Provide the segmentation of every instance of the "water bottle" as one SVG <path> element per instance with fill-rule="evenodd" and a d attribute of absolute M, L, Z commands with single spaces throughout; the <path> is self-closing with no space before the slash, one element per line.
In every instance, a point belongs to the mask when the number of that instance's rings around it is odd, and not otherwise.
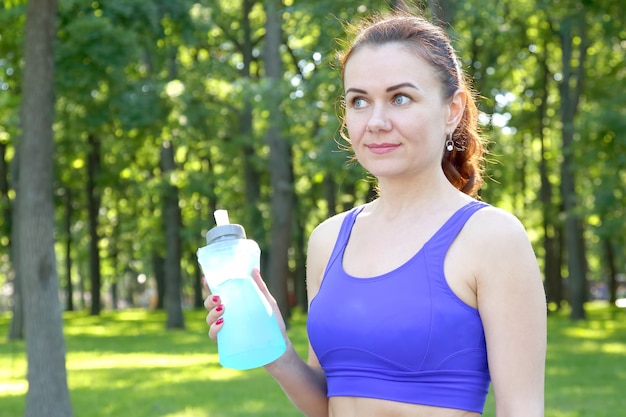
<path fill-rule="evenodd" d="M 227 210 L 217 210 L 214 214 L 217 225 L 206 234 L 207 245 L 198 249 L 197 256 L 207 283 L 212 293 L 219 295 L 225 308 L 224 323 L 217 336 L 218 353 L 220 364 L 225 367 L 238 370 L 245 370 L 263 366 L 275 360 L 285 352 L 286 345 L 271 307 L 251 276 L 252 270 L 260 267 L 260 249 L 255 240 L 247 239 L 243 226 L 229 223 Z"/>

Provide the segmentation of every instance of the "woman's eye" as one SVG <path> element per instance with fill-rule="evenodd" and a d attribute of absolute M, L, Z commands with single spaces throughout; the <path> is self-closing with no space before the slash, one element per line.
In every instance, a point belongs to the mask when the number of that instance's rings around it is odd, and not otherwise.
<path fill-rule="evenodd" d="M 365 107 L 367 103 L 365 99 L 357 97 L 358 98 L 353 99 L 352 102 L 352 106 L 355 108 L 360 108 Z"/>
<path fill-rule="evenodd" d="M 393 102 L 394 104 L 399 105 L 403 105 L 409 103 L 411 99 L 405 95 L 400 94 L 395 96 L 394 95 Z"/>

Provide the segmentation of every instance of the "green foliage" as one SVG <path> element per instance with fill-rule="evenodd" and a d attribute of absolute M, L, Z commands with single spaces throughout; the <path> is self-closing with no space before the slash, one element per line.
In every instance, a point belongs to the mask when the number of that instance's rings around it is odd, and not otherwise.
<path fill-rule="evenodd" d="M 215 343 L 208 339 L 203 311 L 186 311 L 187 331 L 167 331 L 163 329 L 164 313 L 131 310 L 117 313 L 105 313 L 100 317 L 91 317 L 81 313 L 64 313 L 68 379 L 75 415 L 94 417 L 114 415 L 190 417 L 297 416 L 297 412 L 285 397 L 280 388 L 262 369 L 247 371 L 233 371 L 219 367 Z M 626 310 L 610 309 L 604 304 L 590 304 L 588 308 L 589 318 L 587 322 L 570 322 L 564 312 L 549 317 L 546 393 L 546 417 L 609 417 L 626 407 L 626 402 L 620 388 L 626 383 L 626 373 L 622 365 L 626 349 Z M 26 366 L 23 342 L 1 342 L 0 347 L 0 380 L 2 384 L 0 417 L 15 417 L 22 415 L 26 388 Z M 305 316 L 296 312 L 291 322 L 290 336 L 299 354 L 304 358 L 307 351 Z M 484 416 L 495 417 L 493 397 L 490 393 Z M 9 323 L 8 314 L 0 315 L 0 334 L 5 334 Z"/>
<path fill-rule="evenodd" d="M 56 49 L 55 191 L 57 206 L 59 260 L 65 240 L 72 237 L 73 272 L 60 269 L 61 282 L 86 270 L 87 246 L 85 182 L 88 134 L 97 136 L 104 156 L 96 184 L 102 206 L 99 216 L 104 283 L 130 281 L 140 272 L 154 277 L 152 259 L 164 250 L 161 213 L 163 191 L 168 183 L 178 187 L 183 218 L 183 267 L 190 282 L 196 275 L 195 248 L 203 243 L 202 233 L 212 226 L 211 210 L 216 207 L 228 208 L 234 220 L 243 223 L 255 239 L 266 245 L 270 238 L 268 147 L 263 138 L 269 124 L 268 102 L 279 102 L 281 135 L 290 141 L 298 213 L 298 234 L 306 235 L 328 214 L 367 200 L 371 185 L 361 167 L 349 163 L 349 144 L 340 137 L 342 88 L 334 53 L 345 43 L 344 23 L 355 22 L 377 10 L 387 10 L 391 2 L 380 0 L 283 1 L 283 76 L 279 83 L 270 84 L 264 78 L 265 17 L 261 1 L 203 0 L 199 1 L 121 0 L 86 2 L 70 0 L 60 3 Z M 624 272 L 625 157 L 624 47 L 625 29 L 615 17 L 624 15 L 623 1 L 470 1 L 452 5 L 445 15 L 453 19 L 446 28 L 452 35 L 462 64 L 480 94 L 481 121 L 490 146 L 489 178 L 482 194 L 486 201 L 515 212 L 528 228 L 538 253 L 542 255 L 544 204 L 538 196 L 540 186 L 539 167 L 543 160 L 552 189 L 550 211 L 555 213 L 555 227 L 562 200 L 559 191 L 562 158 L 559 83 L 563 73 L 558 32 L 564 20 L 583 13 L 588 23 L 589 46 L 584 86 L 576 121 L 575 161 L 580 209 L 586 227 L 592 279 L 604 279 L 600 237 L 616 244 L 618 270 Z M 13 1 L 0 8 L 0 142 L 6 145 L 10 160 L 19 136 L 19 111 L 25 2 Z M 159 149 L 165 140 L 175 145 L 177 168 L 165 178 L 162 174 Z M 65 211 L 71 210 L 69 236 L 65 234 Z"/>

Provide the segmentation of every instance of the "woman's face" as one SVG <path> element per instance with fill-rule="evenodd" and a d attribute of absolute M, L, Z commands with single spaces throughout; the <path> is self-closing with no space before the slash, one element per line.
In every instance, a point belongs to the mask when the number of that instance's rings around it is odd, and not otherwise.
<path fill-rule="evenodd" d="M 354 51 L 346 63 L 344 70 L 344 81 L 346 108 L 345 116 L 348 133 L 356 158 L 371 173 L 378 178 L 421 175 L 440 171 L 446 133 L 453 131 L 463 111 L 464 101 L 463 93 L 457 92 L 450 101 L 442 98 L 442 86 L 433 67 L 416 53 L 398 43 L 391 43 L 380 46 L 366 46 Z"/>

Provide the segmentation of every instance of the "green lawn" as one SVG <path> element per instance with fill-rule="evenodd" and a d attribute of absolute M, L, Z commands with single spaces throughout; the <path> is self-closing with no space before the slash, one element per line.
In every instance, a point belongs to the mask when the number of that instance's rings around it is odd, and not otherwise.
<path fill-rule="evenodd" d="M 68 379 L 75 417 L 131 416 L 136 417 L 240 417 L 247 416 L 262 417 L 299 416 L 276 383 L 260 369 L 242 372 L 224 369 L 218 365 L 215 345 L 207 338 L 203 311 L 186 311 L 187 331 L 164 331 L 164 313 L 133 310 L 91 317 L 83 313 L 65 313 Z M 563 315 L 549 317 L 549 345 L 547 369 L 546 417 L 612 417 L 626 414 L 626 310 L 611 310 L 599 304 L 589 304 L 589 321 L 573 324 Z M 5 342 L 10 315 L 2 314 L 0 321 L 0 417 L 18 417 L 23 414 L 26 385 L 25 376 L 26 366 L 23 342 Z M 301 315 L 292 322 L 291 337 L 299 352 L 305 356 L 306 348 L 304 319 Z M 492 396 L 488 400 L 485 416 L 494 417 Z"/>

